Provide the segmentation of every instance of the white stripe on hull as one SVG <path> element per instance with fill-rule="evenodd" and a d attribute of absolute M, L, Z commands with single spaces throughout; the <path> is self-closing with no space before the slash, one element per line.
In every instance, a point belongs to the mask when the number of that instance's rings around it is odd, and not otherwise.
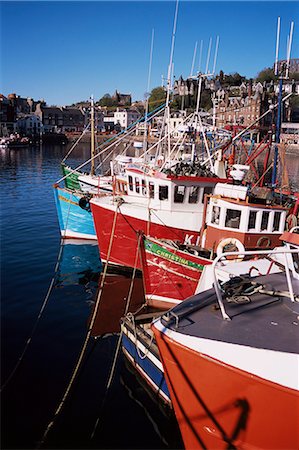
<path fill-rule="evenodd" d="M 160 371 L 164 372 L 162 364 L 159 359 L 158 359 L 150 352 L 148 348 L 147 348 L 137 339 L 136 339 L 134 334 L 129 331 L 126 327 L 123 327 L 123 331 L 124 333 L 128 338 L 138 349 L 142 351 L 143 354 L 146 354 L 146 356 Z"/>
<path fill-rule="evenodd" d="M 164 327 L 159 319 L 154 324 L 155 328 L 166 335 L 172 340 L 198 353 L 203 357 L 210 358 L 221 364 L 226 364 L 250 374 L 255 375 L 271 382 L 273 382 L 285 387 L 297 390 L 299 389 L 299 355 L 295 354 L 264 349 L 254 348 L 247 346 L 196 337 L 179 333 Z"/>
<path fill-rule="evenodd" d="M 175 298 L 170 298 L 162 296 L 156 295 L 146 294 L 145 297 L 145 299 L 149 301 L 154 301 L 152 300 L 168 303 L 178 304 L 181 303 L 181 300 L 173 299 Z"/>
<path fill-rule="evenodd" d="M 143 369 L 134 359 L 127 350 L 123 347 L 123 352 L 124 352 L 126 356 L 131 362 L 147 381 L 154 389 L 155 391 L 159 392 L 159 394 L 167 403 L 171 404 L 171 402 L 170 398 L 166 395 L 165 394 L 162 389 L 157 386 L 152 379 L 147 374 Z"/>
<path fill-rule="evenodd" d="M 61 236 L 64 238 L 70 238 L 87 239 L 97 241 L 97 239 L 96 235 L 89 234 L 77 232 L 70 230 L 66 229 L 68 230 L 61 230 Z"/>

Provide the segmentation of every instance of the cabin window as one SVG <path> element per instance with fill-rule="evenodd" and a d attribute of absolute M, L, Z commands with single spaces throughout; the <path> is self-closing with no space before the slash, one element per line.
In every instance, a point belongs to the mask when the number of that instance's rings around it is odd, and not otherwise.
<path fill-rule="evenodd" d="M 167 200 L 168 198 L 168 186 L 164 185 L 160 185 L 162 186 L 159 186 L 159 200 Z"/>
<path fill-rule="evenodd" d="M 204 203 L 205 194 L 210 195 L 208 194 L 212 194 L 213 190 L 213 187 L 207 186 L 205 187 L 204 187 L 202 199 L 202 203 Z"/>
<path fill-rule="evenodd" d="M 191 186 L 189 190 L 189 200 L 188 200 L 190 204 L 193 204 L 198 202 L 199 191 L 199 187 L 197 186 Z"/>
<path fill-rule="evenodd" d="M 279 212 L 275 212 L 274 214 L 273 227 L 272 231 L 279 231 L 280 221 L 281 213 Z"/>
<path fill-rule="evenodd" d="M 133 180 L 132 176 L 129 175 L 128 179 L 129 183 L 129 188 L 132 192 L 133 190 Z"/>
<path fill-rule="evenodd" d="M 135 178 L 135 188 L 137 193 L 141 192 L 140 191 L 140 183 L 138 178 Z"/>
<path fill-rule="evenodd" d="M 261 231 L 266 230 L 267 230 L 268 226 L 269 217 L 269 213 L 268 211 L 264 211 L 262 214 L 261 229 Z"/>
<path fill-rule="evenodd" d="M 149 194 L 150 198 L 154 198 L 154 184 L 153 182 L 149 182 Z"/>
<path fill-rule="evenodd" d="M 220 207 L 218 206 L 213 206 L 212 212 L 211 223 L 218 224 L 219 224 L 220 216 Z"/>
<path fill-rule="evenodd" d="M 248 225 L 248 230 L 255 229 L 256 225 L 257 211 L 250 211 Z"/>
<path fill-rule="evenodd" d="M 174 202 L 177 203 L 183 203 L 185 195 L 185 186 L 175 186 L 174 193 Z"/>
<path fill-rule="evenodd" d="M 147 194 L 146 185 L 145 181 L 146 180 L 142 179 L 142 194 L 145 195 Z"/>
<path fill-rule="evenodd" d="M 225 222 L 225 226 L 230 228 L 234 228 L 238 229 L 240 226 L 241 215 L 241 211 L 239 210 L 227 209 Z"/>

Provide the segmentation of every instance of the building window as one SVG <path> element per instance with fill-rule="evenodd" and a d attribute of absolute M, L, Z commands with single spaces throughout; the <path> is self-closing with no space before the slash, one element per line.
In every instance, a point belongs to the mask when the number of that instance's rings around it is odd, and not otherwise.
<path fill-rule="evenodd" d="M 257 211 L 250 211 L 248 225 L 248 230 L 253 229 L 255 229 L 256 225 L 256 223 Z"/>
<path fill-rule="evenodd" d="M 149 194 L 150 198 L 154 198 L 154 184 L 153 182 L 149 182 Z"/>
<path fill-rule="evenodd" d="M 162 185 L 160 186 L 159 187 L 159 200 L 167 200 L 168 198 L 168 186 Z"/>
<path fill-rule="evenodd" d="M 274 214 L 273 227 L 272 231 L 279 231 L 280 221 L 281 213 L 279 212 L 275 212 Z"/>
<path fill-rule="evenodd" d="M 193 204 L 198 202 L 199 192 L 199 187 L 197 186 L 191 186 L 189 189 L 189 200 L 188 200 L 190 204 Z"/>
<path fill-rule="evenodd" d="M 230 228 L 234 228 L 238 229 L 240 226 L 241 215 L 241 211 L 239 210 L 237 210 L 227 209 L 225 222 L 225 226 Z"/>
<path fill-rule="evenodd" d="M 133 190 L 133 180 L 132 176 L 129 175 L 128 179 L 129 183 L 129 188 L 132 192 Z"/>
<path fill-rule="evenodd" d="M 185 186 L 175 186 L 174 193 L 174 202 L 177 203 L 183 203 L 185 195 Z"/>
<path fill-rule="evenodd" d="M 268 211 L 264 211 L 262 214 L 261 229 L 261 231 L 266 230 L 267 230 L 269 218 L 269 213 Z"/>
<path fill-rule="evenodd" d="M 135 178 L 135 188 L 137 193 L 141 192 L 140 191 L 140 183 L 138 178 Z"/>

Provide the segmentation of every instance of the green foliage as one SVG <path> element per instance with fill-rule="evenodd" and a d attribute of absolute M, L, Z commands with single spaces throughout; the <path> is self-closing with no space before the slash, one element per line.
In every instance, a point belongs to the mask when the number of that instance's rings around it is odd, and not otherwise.
<path fill-rule="evenodd" d="M 274 73 L 274 72 L 273 68 L 266 68 L 257 74 L 256 81 L 263 83 L 264 82 L 269 82 L 272 80 L 276 80 L 277 78 Z"/>
<path fill-rule="evenodd" d="M 157 87 L 153 89 L 152 88 L 149 99 L 149 112 L 153 111 L 154 110 L 164 103 L 165 103 L 166 99 L 166 93 L 163 87 Z"/>
<path fill-rule="evenodd" d="M 116 106 L 116 103 L 114 99 L 113 100 L 109 93 L 107 93 L 99 100 L 98 104 L 103 107 L 109 107 Z"/>

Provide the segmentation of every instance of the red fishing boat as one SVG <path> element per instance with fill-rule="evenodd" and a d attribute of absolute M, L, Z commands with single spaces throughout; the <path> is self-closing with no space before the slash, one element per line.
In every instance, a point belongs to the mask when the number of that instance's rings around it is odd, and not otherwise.
<path fill-rule="evenodd" d="M 91 199 L 91 206 L 102 260 L 116 265 L 141 268 L 140 257 L 135 258 L 139 251 L 138 246 L 140 232 L 159 238 L 174 240 L 186 244 L 197 243 L 203 218 L 205 194 L 211 194 L 217 182 L 222 181 L 208 169 L 204 169 L 198 164 L 179 163 L 175 168 L 161 171 L 144 166 L 135 166 L 127 167 L 124 176 L 116 176 L 114 194 Z"/>
<path fill-rule="evenodd" d="M 201 232 L 197 245 L 189 243 L 183 244 L 174 240 L 156 239 L 148 235 L 142 240 L 141 250 L 146 300 L 151 306 L 167 309 L 171 307 L 201 290 L 200 280 L 205 268 L 211 264 L 215 256 L 220 254 L 224 251 L 232 251 L 257 250 L 265 248 L 273 248 L 280 245 L 280 237 L 284 230 L 287 213 L 292 202 L 288 196 L 284 202 L 269 189 L 263 190 L 251 189 L 247 186 L 224 183 L 217 183 L 213 193 L 205 198 Z M 244 166 L 238 166 L 238 171 L 242 167 L 244 176 Z"/>
<path fill-rule="evenodd" d="M 285 270 L 274 274 L 259 275 L 255 277 L 244 275 L 232 278 L 220 285 L 216 277 L 216 267 L 221 257 L 217 257 L 213 264 L 214 289 L 210 289 L 186 300 L 167 313 L 152 326 L 159 349 L 170 394 L 186 449 L 206 448 L 279 449 L 294 449 L 299 447 L 298 419 L 299 397 L 298 391 L 299 341 L 298 331 L 299 303 L 299 234 L 289 233 L 282 238 L 288 242 L 286 248 L 272 250 L 267 256 L 284 264 Z M 237 269 L 239 263 L 225 265 Z M 267 258 L 269 269 L 272 263 Z M 255 252 L 251 251 L 248 255 L 253 256 Z M 231 251 L 227 256 L 233 256 Z"/>

